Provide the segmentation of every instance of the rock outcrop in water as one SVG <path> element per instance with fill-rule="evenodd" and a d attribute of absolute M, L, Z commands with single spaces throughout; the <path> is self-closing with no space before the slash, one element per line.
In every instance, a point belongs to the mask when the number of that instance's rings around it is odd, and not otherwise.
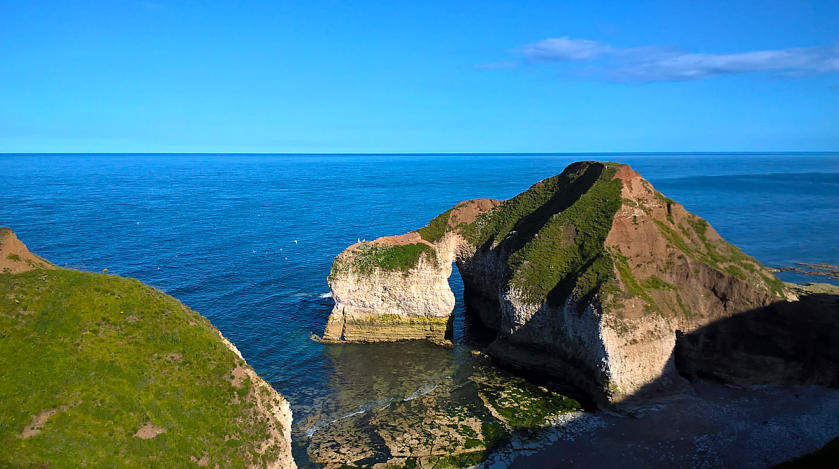
<path fill-rule="evenodd" d="M 381 238 L 369 243 L 359 243 L 350 247 L 335 259 L 329 281 L 332 294 L 336 305 L 324 332 L 324 339 L 369 342 L 388 340 L 427 339 L 442 339 L 450 327 L 451 312 L 456 301 L 448 283 L 448 278 L 452 271 L 451 260 L 447 262 L 437 257 L 437 250 L 433 244 L 424 240 L 416 232 L 405 235 Z"/>
<path fill-rule="evenodd" d="M 600 400 L 619 401 L 654 381 L 664 385 L 676 375 L 672 357 L 677 333 L 686 334 L 719 319 L 795 297 L 768 269 L 721 238 L 707 222 L 660 193 L 626 164 L 581 162 L 572 164 L 559 175 L 540 182 L 518 196 L 503 202 L 485 199 L 462 202 L 411 234 L 352 245 L 335 259 L 328 281 L 336 301 L 323 338 L 335 341 L 382 341 L 412 339 L 444 339 L 454 303 L 447 281 L 452 262 L 456 262 L 464 283 L 467 310 L 498 335 L 487 351 L 497 360 L 512 366 L 556 376 L 572 382 Z"/>
<path fill-rule="evenodd" d="M 0 407 L 0 467 L 185 467 L 191 465 L 214 467 L 294 468 L 291 453 L 291 412 L 288 402 L 250 367 L 236 348 L 206 319 L 173 298 L 132 279 L 59 268 L 29 252 L 9 228 L 0 228 L 0 370 L 0 391 L 4 405 Z"/>
<path fill-rule="evenodd" d="M 458 226 L 474 223 L 477 216 L 497 206 L 501 202 L 491 199 L 479 199 L 463 202 L 438 217 L 426 228 L 399 236 L 383 237 L 373 241 L 357 243 L 349 247 L 334 260 L 328 280 L 335 304 L 322 338 L 329 341 L 369 342 L 422 339 L 442 342 L 450 331 L 455 299 L 447 281 L 452 271 L 452 262 L 468 255 L 460 251 L 466 244 L 458 231 Z"/>

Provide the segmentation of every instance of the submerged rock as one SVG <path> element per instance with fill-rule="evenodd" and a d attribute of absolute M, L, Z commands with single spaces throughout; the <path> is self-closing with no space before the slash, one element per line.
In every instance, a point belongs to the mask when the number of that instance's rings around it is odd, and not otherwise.
<path fill-rule="evenodd" d="M 337 392 L 336 401 L 346 400 L 338 412 L 316 413 L 298 424 L 297 430 L 304 434 L 297 442 L 306 441 L 306 452 L 310 462 L 328 468 L 353 467 L 465 467 L 480 464 L 492 452 L 508 450 L 513 441 L 531 442 L 535 445 L 549 433 L 563 432 L 552 427 L 558 423 L 574 420 L 583 414 L 577 401 L 532 384 L 522 378 L 511 375 L 460 350 L 465 356 L 457 370 L 449 368 L 453 363 L 448 351 L 435 349 L 423 354 L 414 346 L 413 350 L 415 358 L 439 357 L 441 362 L 402 366 L 410 357 L 382 358 L 384 365 L 371 367 L 366 360 L 358 360 L 363 369 L 352 366 L 341 369 L 334 378 L 346 387 Z M 365 397 L 373 400 L 362 403 L 353 402 L 358 396 L 350 389 L 363 383 L 375 383 Z M 394 349 L 387 344 L 368 345 L 375 356 Z M 391 372 L 392 367 L 404 371 L 406 383 Z M 336 403 L 331 400 L 325 405 L 318 404 L 312 408 L 327 409 Z"/>
<path fill-rule="evenodd" d="M 706 221 L 686 211 L 681 205 L 659 193 L 629 166 L 617 163 L 579 162 L 568 166 L 560 175 L 541 181 L 515 198 L 501 202 L 489 199 L 462 202 L 413 233 L 352 245 L 336 258 L 328 279 L 335 303 L 323 337 L 335 341 L 383 341 L 413 339 L 442 339 L 447 333 L 454 302 L 447 281 L 454 261 L 462 275 L 468 312 L 498 334 L 488 351 L 493 358 L 509 365 L 558 377 L 582 388 L 599 401 L 619 402 L 647 385 L 668 386 L 677 376 L 672 358 L 677 332 L 688 333 L 719 319 L 797 297 L 764 266 L 721 238 Z"/>

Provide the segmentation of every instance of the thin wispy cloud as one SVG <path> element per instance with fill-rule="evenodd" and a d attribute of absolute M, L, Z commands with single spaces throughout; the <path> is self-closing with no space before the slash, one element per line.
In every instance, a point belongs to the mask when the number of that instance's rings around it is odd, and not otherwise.
<path fill-rule="evenodd" d="M 571 39 L 567 37 L 560 38 L 551 38 L 540 41 L 536 43 L 523 46 L 520 49 L 522 54 L 533 60 L 551 60 L 568 61 L 592 59 L 596 57 L 611 53 L 614 49 L 597 41 L 580 39 Z"/>
<path fill-rule="evenodd" d="M 477 65 L 477 68 L 494 70 L 507 69 L 516 67 L 518 63 L 511 61 L 505 61 L 501 62 L 497 62 L 481 64 Z"/>
<path fill-rule="evenodd" d="M 568 71 L 620 81 L 676 81 L 695 80 L 720 76 L 760 72 L 796 76 L 811 74 L 839 72 L 839 46 L 762 50 L 724 54 L 717 54 L 686 52 L 669 47 L 655 46 L 621 48 L 593 40 L 560 37 L 547 39 L 515 48 L 514 52 L 520 59 L 514 64 L 551 62 L 563 64 Z M 500 68 L 487 64 L 484 68 Z M 506 64 L 509 69 L 511 62 L 500 62 Z"/>

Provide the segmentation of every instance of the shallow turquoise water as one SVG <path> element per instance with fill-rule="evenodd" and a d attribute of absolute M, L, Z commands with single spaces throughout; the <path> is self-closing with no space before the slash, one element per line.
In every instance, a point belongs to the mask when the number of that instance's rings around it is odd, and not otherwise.
<path fill-rule="evenodd" d="M 136 277 L 173 295 L 208 318 L 237 345 L 250 364 L 291 400 L 296 420 L 327 421 L 395 397 L 401 398 L 471 373 L 472 361 L 464 348 L 448 350 L 417 344 L 384 349 L 354 346 L 324 346 L 308 339 L 312 332 L 320 333 L 331 308 L 326 279 L 332 257 L 354 241 L 413 230 L 461 200 L 479 197 L 510 198 L 539 180 L 559 173 L 569 163 L 583 158 L 628 162 L 661 191 L 712 223 L 719 233 L 767 265 L 788 265 L 794 262 L 839 262 L 839 154 L 820 154 L 398 155 L 0 155 L 0 226 L 11 226 L 30 249 L 60 265 Z M 458 301 L 456 314 L 462 316 L 460 281 L 454 275 L 452 282 Z M 826 281 L 785 273 L 782 279 Z M 457 321 L 456 339 L 463 341 L 463 320 Z"/>

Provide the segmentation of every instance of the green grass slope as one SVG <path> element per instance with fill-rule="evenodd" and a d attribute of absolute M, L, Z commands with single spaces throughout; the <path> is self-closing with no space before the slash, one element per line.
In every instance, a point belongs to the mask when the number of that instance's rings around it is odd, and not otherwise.
<path fill-rule="evenodd" d="M 511 286 L 521 292 L 523 299 L 536 303 L 547 301 L 560 305 L 569 294 L 574 294 L 576 300 L 589 300 L 603 284 L 615 279 L 613 264 L 604 246 L 615 213 L 621 205 L 621 182 L 613 179 L 617 163 L 579 162 L 569 166 L 562 174 L 546 179 L 494 209 L 479 216 L 474 223 L 457 227 L 470 242 L 480 249 L 500 249 L 510 253 L 507 264 L 507 277 Z"/>
<path fill-rule="evenodd" d="M 243 360 L 223 343 L 216 329 L 204 318 L 168 296 L 133 279 L 61 269 L 49 270 L 38 269 L 18 274 L 0 274 L 0 467 L 180 467 L 207 462 L 225 467 L 262 467 L 276 460 L 281 449 L 270 441 L 272 423 L 259 408 L 255 395 L 268 393 L 264 386 L 252 382 L 242 370 L 248 369 Z M 140 428 L 149 424 L 161 432 L 148 440 L 135 436 Z"/>

